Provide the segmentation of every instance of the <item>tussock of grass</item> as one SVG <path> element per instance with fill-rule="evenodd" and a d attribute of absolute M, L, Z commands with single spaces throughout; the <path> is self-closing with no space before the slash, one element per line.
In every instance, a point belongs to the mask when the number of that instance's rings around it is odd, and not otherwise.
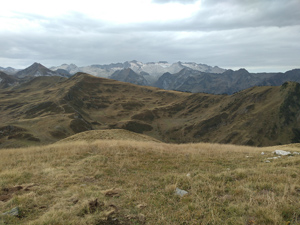
<path fill-rule="evenodd" d="M 0 212 L 5 212 L 17 206 L 21 209 L 20 218 L 3 217 L 2 220 L 10 224 L 288 224 L 300 224 L 300 205 L 299 201 L 300 191 L 299 168 L 300 156 L 284 157 L 265 164 L 266 158 L 271 156 L 271 151 L 279 147 L 257 148 L 230 145 L 210 144 L 186 144 L 178 145 L 150 142 L 122 141 L 102 140 L 89 143 L 85 142 L 61 143 L 47 146 L 18 149 L 0 149 L 0 196 L 6 195 L 11 190 L 9 199 L 5 201 L 0 201 Z M 175 195 L 176 187 L 186 190 L 190 193 L 183 197 Z M 280 149 L 287 149 L 298 150 L 297 146 L 285 146 Z M 22 186 L 20 190 L 12 191 L 16 185 Z M 263 150 L 266 154 L 260 155 Z"/>

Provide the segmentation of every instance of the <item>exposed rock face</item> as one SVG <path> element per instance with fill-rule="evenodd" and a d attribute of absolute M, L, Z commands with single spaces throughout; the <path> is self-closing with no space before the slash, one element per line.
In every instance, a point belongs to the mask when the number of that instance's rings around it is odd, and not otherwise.
<path fill-rule="evenodd" d="M 68 77 L 72 76 L 67 70 L 61 69 L 57 69 L 56 71 L 57 73 L 66 77 Z"/>
<path fill-rule="evenodd" d="M 149 84 L 148 82 L 143 76 L 136 73 L 131 69 L 130 68 L 126 68 L 128 69 L 119 70 L 113 73 L 109 78 L 112 79 L 116 80 L 130 83 L 139 85 L 148 86 Z"/>

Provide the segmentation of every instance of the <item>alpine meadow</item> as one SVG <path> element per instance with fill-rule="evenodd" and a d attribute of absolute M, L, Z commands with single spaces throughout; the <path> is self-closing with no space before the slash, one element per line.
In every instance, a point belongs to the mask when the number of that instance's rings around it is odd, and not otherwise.
<path fill-rule="evenodd" d="M 0 225 L 300 225 L 300 12 L 300 0 L 243 0 L 111 0 L 107 1 L 8 0 L 0 6 Z"/>

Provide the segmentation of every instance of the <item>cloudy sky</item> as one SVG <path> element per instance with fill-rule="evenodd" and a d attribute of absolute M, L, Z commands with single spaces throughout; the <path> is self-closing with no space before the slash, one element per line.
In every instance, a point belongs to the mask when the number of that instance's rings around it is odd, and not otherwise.
<path fill-rule="evenodd" d="M 39 62 L 48 67 L 60 65 L 64 63 L 74 63 L 79 66 L 95 64 L 105 64 L 135 60 L 143 62 L 163 61 L 174 62 L 178 61 L 203 63 L 208 65 L 234 69 L 243 68 L 253 72 L 266 71 L 284 71 L 295 68 L 300 68 L 300 0 L 173 0 L 86 0 L 82 1 L 56 0 L 49 1 L 31 0 L 9 0 L 2 4 L 0 10 L 0 67 L 7 67 L 24 68 L 35 62 Z"/>

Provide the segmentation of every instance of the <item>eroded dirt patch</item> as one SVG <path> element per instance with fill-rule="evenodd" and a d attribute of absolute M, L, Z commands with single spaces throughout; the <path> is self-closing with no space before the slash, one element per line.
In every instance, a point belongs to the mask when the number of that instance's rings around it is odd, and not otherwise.
<path fill-rule="evenodd" d="M 12 187 L 5 187 L 1 189 L 0 196 L 0 201 L 6 202 L 10 200 L 13 196 L 16 193 L 20 193 L 22 191 L 28 191 L 32 188 L 31 187 L 35 186 L 35 184 L 32 184 L 28 185 L 19 185 Z"/>

